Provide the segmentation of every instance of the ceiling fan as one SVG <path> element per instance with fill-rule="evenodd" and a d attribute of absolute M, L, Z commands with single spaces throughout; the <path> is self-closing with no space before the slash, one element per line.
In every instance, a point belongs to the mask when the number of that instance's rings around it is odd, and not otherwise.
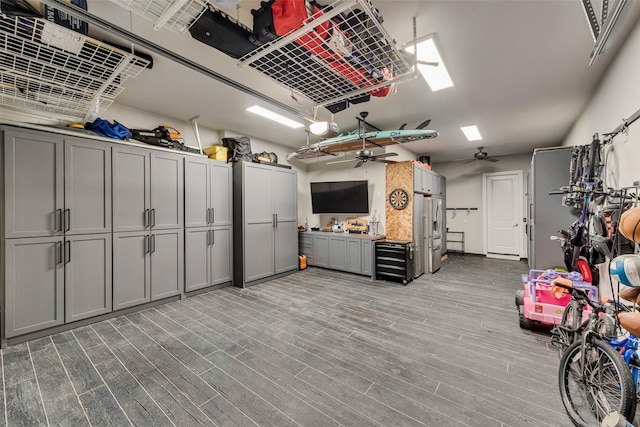
<path fill-rule="evenodd" d="M 466 163 L 473 162 L 471 161 L 478 160 L 485 160 L 491 162 L 496 162 L 500 160 L 494 157 L 489 157 L 488 153 L 484 151 L 483 152 L 484 147 L 476 147 L 478 148 L 478 152 L 474 154 L 474 159 L 469 160 L 464 163 Z"/>
<path fill-rule="evenodd" d="M 397 156 L 397 153 L 385 153 L 377 155 L 374 155 L 372 150 L 366 149 L 366 141 L 364 125 L 361 131 L 361 123 L 366 121 L 365 120 L 368 115 L 368 112 L 361 112 L 360 115 L 361 119 L 358 120 L 358 131 L 359 135 L 362 135 L 362 142 L 363 146 L 361 150 L 356 151 L 355 158 L 330 162 L 325 164 L 334 164 L 358 161 L 358 162 L 354 167 L 359 167 L 369 161 L 381 161 L 387 163 L 396 163 L 396 161 L 384 159 L 387 157 Z"/>

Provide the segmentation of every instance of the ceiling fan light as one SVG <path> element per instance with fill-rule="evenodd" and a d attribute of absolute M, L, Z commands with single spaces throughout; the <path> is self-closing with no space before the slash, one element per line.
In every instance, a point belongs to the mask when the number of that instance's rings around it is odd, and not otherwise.
<path fill-rule="evenodd" d="M 317 136 L 325 137 L 325 138 L 329 137 L 333 137 L 337 135 L 339 131 L 337 124 L 333 122 L 322 121 L 320 122 L 315 122 L 309 125 L 309 129 L 311 133 Z"/>

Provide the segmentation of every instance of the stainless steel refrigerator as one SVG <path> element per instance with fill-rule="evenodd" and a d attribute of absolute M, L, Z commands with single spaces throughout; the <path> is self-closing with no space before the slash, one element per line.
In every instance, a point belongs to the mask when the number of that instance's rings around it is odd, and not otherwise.
<path fill-rule="evenodd" d="M 425 207 L 424 242 L 423 246 L 426 248 L 425 255 L 425 271 L 431 273 L 440 269 L 442 252 L 443 228 L 444 205 L 442 197 L 431 196 L 425 199 Z"/>
<path fill-rule="evenodd" d="M 416 193 L 414 195 L 414 238 L 415 278 L 426 272 L 431 274 L 440 268 L 442 252 L 444 207 L 444 200 L 442 197 L 426 196 Z"/>
<path fill-rule="evenodd" d="M 425 273 L 424 255 L 423 240 L 424 233 L 423 229 L 424 221 L 424 204 L 425 198 L 423 194 L 418 193 L 414 193 L 413 214 L 413 237 L 414 259 L 414 273 L 416 278 Z"/>

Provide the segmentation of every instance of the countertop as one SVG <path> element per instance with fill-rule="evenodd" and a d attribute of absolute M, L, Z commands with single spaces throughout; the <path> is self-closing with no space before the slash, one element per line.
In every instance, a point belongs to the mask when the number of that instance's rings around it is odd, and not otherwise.
<path fill-rule="evenodd" d="M 329 235 L 345 237 L 365 239 L 374 240 L 384 239 L 386 235 L 380 235 L 358 234 L 354 234 L 342 232 L 322 231 L 300 231 L 299 234 L 314 235 Z"/>

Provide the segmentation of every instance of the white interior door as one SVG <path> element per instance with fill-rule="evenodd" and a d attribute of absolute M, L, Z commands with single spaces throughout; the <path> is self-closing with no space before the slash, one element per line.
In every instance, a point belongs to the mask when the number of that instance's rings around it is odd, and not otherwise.
<path fill-rule="evenodd" d="M 514 171 L 489 174 L 484 174 L 485 210 L 486 250 L 487 256 L 497 255 L 520 256 L 522 245 L 522 171 Z"/>

